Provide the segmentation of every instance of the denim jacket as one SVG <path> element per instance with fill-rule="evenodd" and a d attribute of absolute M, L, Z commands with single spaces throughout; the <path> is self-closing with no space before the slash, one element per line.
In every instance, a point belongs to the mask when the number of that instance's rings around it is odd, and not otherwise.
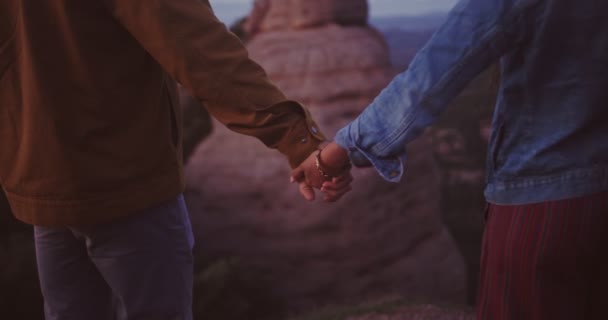
<path fill-rule="evenodd" d="M 608 190 L 608 1 L 580 0 L 462 0 L 455 6 L 444 23 L 414 59 L 407 71 L 397 76 L 356 120 L 338 132 L 335 142 L 349 150 L 352 161 L 357 165 L 372 164 L 386 180 L 397 182 L 402 178 L 406 157 L 406 146 L 437 118 L 449 102 L 479 73 L 500 59 L 502 75 L 487 159 L 487 183 L 485 194 L 490 203 L 514 205 L 570 198 Z"/>

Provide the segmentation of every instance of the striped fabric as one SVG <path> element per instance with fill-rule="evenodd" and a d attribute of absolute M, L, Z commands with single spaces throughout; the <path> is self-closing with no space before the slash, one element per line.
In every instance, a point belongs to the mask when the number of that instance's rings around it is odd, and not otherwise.
<path fill-rule="evenodd" d="M 585 197 L 527 205 L 509 206 L 489 205 L 487 222 L 483 240 L 478 307 L 478 320 L 608 320 L 608 192 Z"/>

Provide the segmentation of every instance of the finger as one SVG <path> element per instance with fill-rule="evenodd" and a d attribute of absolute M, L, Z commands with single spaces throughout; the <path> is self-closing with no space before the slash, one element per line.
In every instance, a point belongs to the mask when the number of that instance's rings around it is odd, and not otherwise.
<path fill-rule="evenodd" d="M 303 182 L 300 182 L 299 185 L 299 190 L 301 194 L 305 199 L 309 201 L 313 201 L 315 198 L 315 193 L 313 188 L 307 184 Z"/>
<path fill-rule="evenodd" d="M 296 182 L 303 182 L 303 181 L 305 178 L 305 172 L 301 165 L 300 166 L 291 171 L 291 176 L 290 181 L 291 183 Z"/>
<path fill-rule="evenodd" d="M 344 181 L 342 183 L 336 184 L 332 182 L 328 182 L 324 183 L 321 189 L 321 191 L 327 192 L 334 191 L 339 191 L 349 186 L 350 184 L 350 182 Z"/>
<path fill-rule="evenodd" d="M 318 170 L 314 169 L 316 170 L 308 170 L 304 172 L 305 180 L 309 186 L 319 189 L 321 189 L 322 186 L 325 181 L 324 177 L 321 176 Z"/>
<path fill-rule="evenodd" d="M 340 180 L 336 180 L 328 181 L 323 184 L 323 187 L 325 187 L 328 189 L 335 190 L 339 190 L 344 188 L 350 185 L 353 181 L 353 179 L 354 178 L 350 177 L 345 179 Z"/>
<path fill-rule="evenodd" d="M 338 191 L 345 188 L 350 185 L 353 181 L 353 180 L 352 176 L 348 175 L 349 176 L 344 176 L 339 178 L 335 178 L 330 181 L 325 182 L 322 186 L 321 190 L 324 191 Z"/>
<path fill-rule="evenodd" d="M 349 183 L 353 181 L 353 177 L 350 171 L 348 171 L 346 172 L 340 176 L 335 178 L 332 180 L 334 183 L 338 183 L 345 182 Z"/>
<path fill-rule="evenodd" d="M 352 190 L 352 187 L 348 186 L 348 187 L 342 189 L 338 191 L 330 191 L 326 193 L 324 197 L 324 201 L 329 202 L 335 202 L 342 198 L 345 194 Z"/>
<path fill-rule="evenodd" d="M 348 188 L 344 190 L 344 191 L 332 194 L 326 194 L 323 201 L 331 203 L 336 202 L 342 198 L 349 190 L 350 192 L 350 188 Z"/>
<path fill-rule="evenodd" d="M 352 176 L 349 171 L 349 173 L 341 175 L 341 176 L 333 178 L 332 181 L 332 182 L 337 183 L 339 183 L 350 178 L 351 180 L 352 178 Z"/>

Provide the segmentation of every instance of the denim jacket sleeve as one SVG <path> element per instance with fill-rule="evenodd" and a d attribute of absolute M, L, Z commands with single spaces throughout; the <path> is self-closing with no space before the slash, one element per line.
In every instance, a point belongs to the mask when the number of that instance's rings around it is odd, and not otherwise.
<path fill-rule="evenodd" d="M 449 102 L 478 74 L 523 40 L 529 9 L 540 0 L 462 0 L 449 13 L 447 19 L 421 51 L 416 55 L 408 70 L 396 77 L 364 111 L 358 118 L 337 133 L 335 140 L 340 145 L 349 150 L 352 162 L 357 166 L 373 165 L 386 180 L 394 182 L 400 181 L 403 174 L 406 155 L 406 144 L 416 138 L 428 125 L 432 124 Z"/>

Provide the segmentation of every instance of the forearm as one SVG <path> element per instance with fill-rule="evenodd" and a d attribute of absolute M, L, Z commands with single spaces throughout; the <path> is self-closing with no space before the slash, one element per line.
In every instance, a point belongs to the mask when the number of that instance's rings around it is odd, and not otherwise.
<path fill-rule="evenodd" d="M 433 123 L 448 104 L 473 78 L 520 41 L 524 26 L 522 20 L 523 8 L 516 5 L 517 1 L 485 0 L 461 1 L 449 15 L 446 21 L 427 44 L 417 55 L 407 71 L 397 76 L 356 120 L 338 133 L 336 140 L 342 147 L 349 149 L 354 157 L 367 160 L 375 166 L 387 180 L 396 181 L 401 177 L 407 144 L 420 135 L 426 127 Z"/>
<path fill-rule="evenodd" d="M 212 116 L 234 131 L 256 137 L 269 147 L 278 149 L 288 157 L 291 165 L 295 166 L 314 150 L 324 138 L 305 109 L 297 103 L 289 101 L 268 78 L 262 68 L 249 58 L 247 51 L 238 38 L 228 31 L 224 24 L 216 18 L 208 2 L 199 0 L 105 0 L 111 13 L 125 27 L 174 79 L 178 81 L 206 106 Z"/>

